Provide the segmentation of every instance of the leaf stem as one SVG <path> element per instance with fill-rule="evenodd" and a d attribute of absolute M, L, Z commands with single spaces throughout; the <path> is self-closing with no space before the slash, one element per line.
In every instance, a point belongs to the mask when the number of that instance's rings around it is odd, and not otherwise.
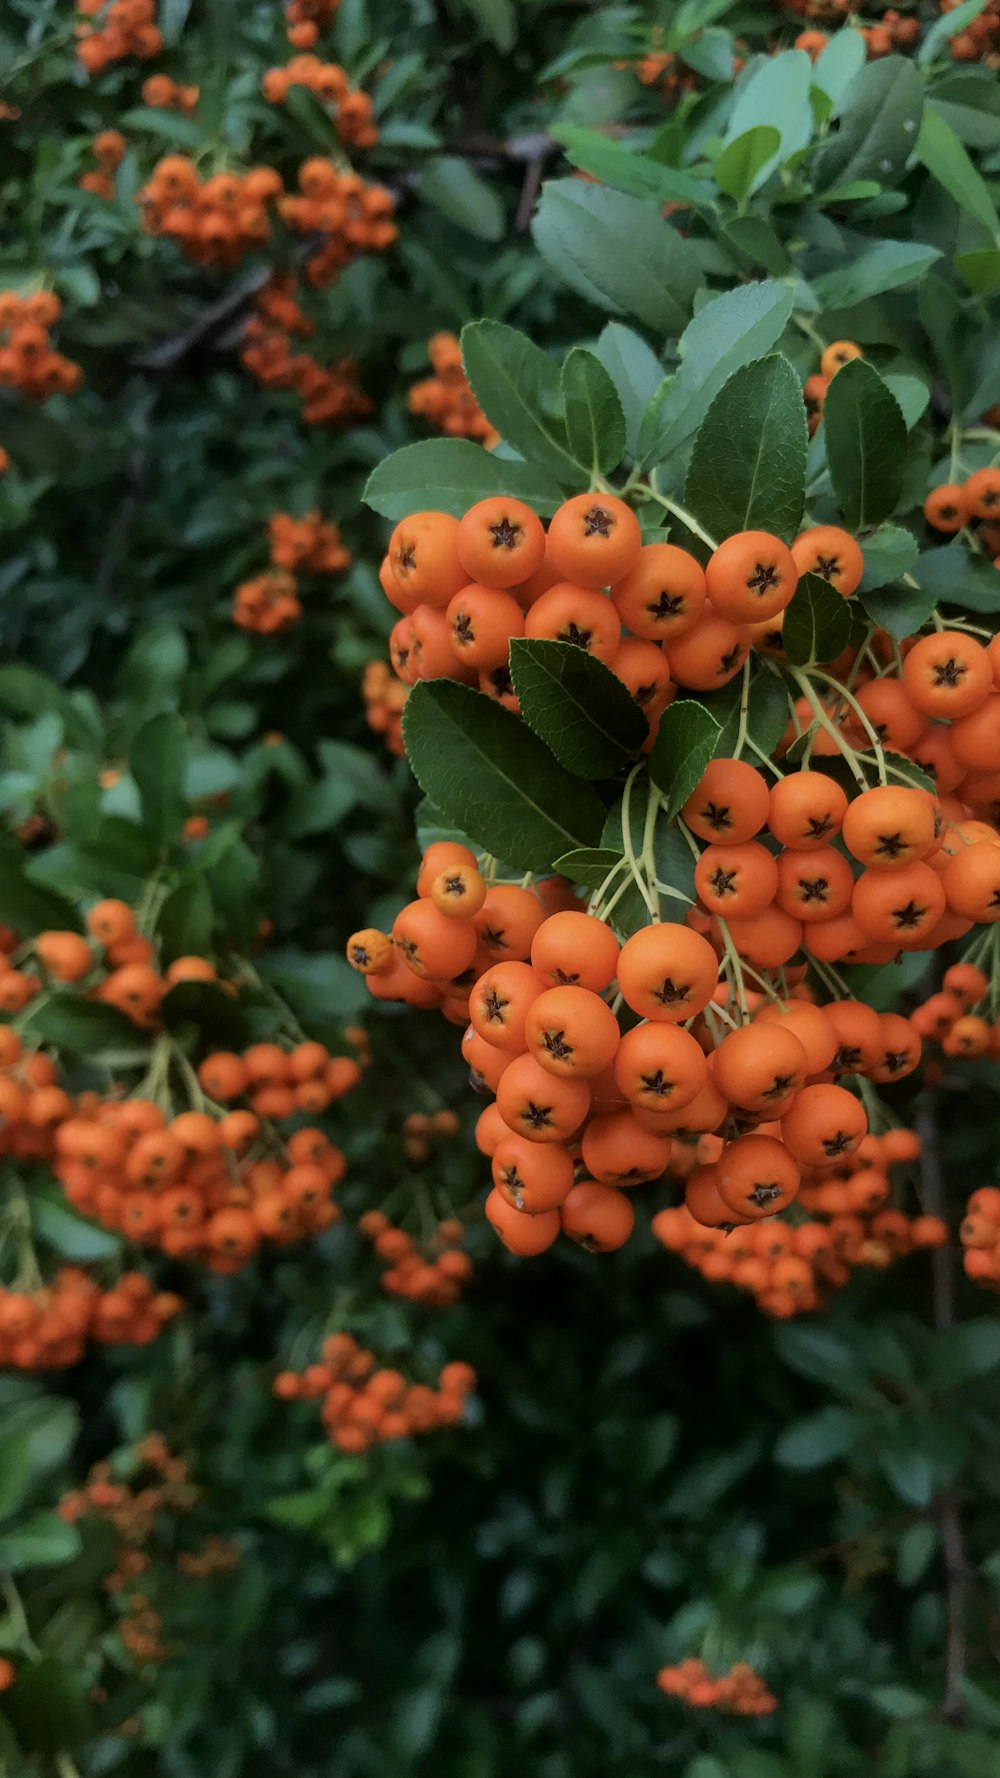
<path fill-rule="evenodd" d="M 659 493 L 648 484 L 643 484 L 644 490 L 650 497 L 678 519 L 713 551 L 718 547 L 717 540 L 706 531 L 688 510 L 678 503 Z"/>
<path fill-rule="evenodd" d="M 869 788 L 855 751 L 849 747 L 831 720 L 818 697 L 807 675 L 794 666 L 787 669 L 812 709 L 816 721 L 833 739 L 862 791 Z"/>

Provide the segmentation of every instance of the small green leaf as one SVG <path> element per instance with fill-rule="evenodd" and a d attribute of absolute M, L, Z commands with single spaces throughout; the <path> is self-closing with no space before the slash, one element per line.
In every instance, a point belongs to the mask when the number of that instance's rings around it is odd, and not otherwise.
<path fill-rule="evenodd" d="M 604 846 L 587 848 L 579 848 L 565 854 L 553 862 L 553 868 L 571 881 L 592 893 L 598 889 L 624 856 L 623 852 Z"/>
<path fill-rule="evenodd" d="M 214 914 L 211 895 L 204 877 L 193 873 L 178 883 L 164 902 L 157 918 L 157 930 L 163 961 L 169 963 L 180 956 L 205 953 L 210 947 L 214 921 Z"/>
<path fill-rule="evenodd" d="M 75 1673 L 62 1663 L 49 1657 L 39 1661 L 19 1664 L 14 1684 L 4 1696 L 4 1709 L 24 1750 L 49 1754 L 71 1751 L 87 1738 L 90 1728 L 92 1712 L 85 1694 L 83 1672 Z"/>
<path fill-rule="evenodd" d="M 818 57 L 812 72 L 812 83 L 835 105 L 848 90 L 866 64 L 867 46 L 859 31 L 851 29 L 842 29 L 831 36 Z"/>
<path fill-rule="evenodd" d="M 714 756 L 721 731 L 720 724 L 703 705 L 695 700 L 685 698 L 670 705 L 663 713 L 649 760 L 650 777 L 666 797 L 666 813 L 669 819 L 676 815 L 696 787 L 707 765 Z"/>
<path fill-rule="evenodd" d="M 524 721 L 544 741 L 561 765 L 578 777 L 596 779 L 609 778 L 628 765 L 648 733 L 648 724 L 633 696 L 608 667 L 571 642 L 514 637 L 510 645 L 510 671 Z"/>
<path fill-rule="evenodd" d="M 136 1063 L 141 1062 L 148 1052 L 149 1040 L 125 1015 L 113 1006 L 66 991 L 56 993 L 29 1009 L 24 1027 L 35 1042 L 49 1043 L 83 1057 L 105 1049 L 134 1054 Z"/>
<path fill-rule="evenodd" d="M 610 375 L 623 410 L 626 424 L 626 449 L 630 455 L 635 456 L 642 417 L 650 401 L 663 379 L 663 369 L 656 355 L 640 336 L 620 323 L 608 321 L 592 351 Z"/>
<path fill-rule="evenodd" d="M 794 595 L 785 613 L 783 629 L 783 645 L 790 661 L 795 665 L 830 662 L 843 650 L 850 638 L 852 623 L 850 603 L 821 577 L 807 573 L 800 578 Z"/>
<path fill-rule="evenodd" d="M 187 753 L 187 734 L 182 719 L 174 713 L 165 712 L 154 717 L 140 729 L 133 742 L 129 758 L 130 770 L 139 790 L 144 821 L 159 844 L 171 844 L 179 838 L 186 817 L 185 776 Z"/>
<path fill-rule="evenodd" d="M 82 922 L 75 905 L 52 889 L 32 882 L 23 872 L 21 857 L 12 847 L 13 856 L 9 858 L 5 850 L 0 847 L 0 918 L 14 929 L 20 938 L 25 939 L 47 930 L 81 930 Z"/>
<path fill-rule="evenodd" d="M 825 309 L 847 308 L 894 289 L 900 288 L 919 279 L 941 255 L 939 249 L 924 244 L 883 240 L 852 256 L 849 262 L 815 279 L 812 286 L 815 295 Z"/>
<path fill-rule="evenodd" d="M 986 558 L 972 555 L 964 543 L 955 542 L 925 551 L 918 558 L 913 572 L 921 587 L 933 595 L 935 601 L 983 613 L 1000 612 L 1000 574 Z"/>
<path fill-rule="evenodd" d="M 831 1405 L 791 1423 L 779 1435 L 774 1448 L 774 1460 L 782 1468 L 804 1471 L 823 1467 L 846 1454 L 857 1444 L 864 1426 L 857 1415 L 846 1409 Z"/>
<path fill-rule="evenodd" d="M 685 488 L 685 505 L 720 539 L 748 529 L 764 529 L 788 540 L 800 527 L 804 503 L 808 434 L 800 381 L 788 360 L 773 354 L 735 371 L 712 403 L 695 440 Z"/>
<path fill-rule="evenodd" d="M 507 443 L 527 459 L 564 478 L 578 476 L 578 468 L 568 448 L 558 369 L 551 359 L 526 336 L 500 322 L 485 320 L 467 324 L 461 337 L 464 365 L 477 402 Z"/>
<path fill-rule="evenodd" d="M 441 680 L 417 684 L 410 693 L 404 713 L 404 741 L 417 782 L 443 813 L 484 848 L 521 870 L 549 870 L 555 857 L 599 840 L 604 810 L 594 792 L 559 766 L 543 743 L 515 716 L 481 694 L 453 682 Z"/>
<path fill-rule="evenodd" d="M 569 352 L 562 366 L 561 385 L 566 423 L 568 448 L 585 470 L 607 473 L 620 464 L 625 448 L 625 415 L 612 379 L 602 363 L 592 352 L 577 346 Z"/>
<path fill-rule="evenodd" d="M 929 66 L 953 37 L 965 31 L 968 25 L 975 21 L 985 9 L 989 0 L 964 0 L 964 3 L 943 14 L 931 24 L 917 50 L 916 61 L 919 66 Z"/>
<path fill-rule="evenodd" d="M 494 456 L 479 444 L 468 440 L 435 439 L 404 446 L 380 462 L 368 479 L 363 496 L 368 506 L 393 522 L 422 510 L 441 510 L 460 517 L 477 501 L 499 494 L 520 499 L 542 516 L 551 516 L 563 499 L 559 485 L 535 465 Z"/>
<path fill-rule="evenodd" d="M 477 21 L 481 33 L 502 55 L 508 55 L 513 49 L 517 40 L 517 15 L 514 0 L 461 0 L 461 4 Z"/>
<path fill-rule="evenodd" d="M 758 189 L 776 167 L 808 146 L 813 130 L 813 116 L 809 98 L 813 64 L 803 50 L 788 49 L 773 55 L 757 57 L 738 82 L 726 135 L 727 146 L 759 129 L 777 129 L 778 140 L 771 154 L 759 161 L 749 189 Z"/>
<path fill-rule="evenodd" d="M 739 286 L 705 303 L 687 327 L 678 344 L 681 360 L 677 374 L 664 385 L 652 402 L 643 423 L 639 444 L 641 460 L 656 463 L 674 453 L 696 432 L 713 401 L 731 374 L 742 366 L 770 352 L 780 338 L 793 309 L 794 295 L 788 286 L 769 280 Z"/>
<path fill-rule="evenodd" d="M 814 174 L 818 190 L 873 177 L 886 189 L 895 187 L 916 144 L 923 104 L 923 81 L 910 60 L 894 55 L 867 63 L 843 89 L 837 104 L 838 127 L 826 140 L 815 159 Z"/>
<path fill-rule="evenodd" d="M 828 463 L 837 499 L 847 528 L 854 532 L 877 524 L 892 515 L 902 487 L 906 452 L 906 426 L 900 407 L 876 370 L 863 359 L 856 359 L 843 366 L 833 378 L 824 400 L 823 421 Z"/>
<path fill-rule="evenodd" d="M 715 164 L 714 175 L 720 190 L 738 202 L 742 202 L 763 180 L 758 178 L 769 163 L 775 161 L 781 145 L 781 133 L 771 124 L 759 124 L 729 142 Z"/>
<path fill-rule="evenodd" d="M 39 1512 L 22 1521 L 15 1527 L 0 1535 L 0 1567 L 16 1572 L 22 1569 L 64 1563 L 71 1560 L 79 1553 L 81 1546 L 80 1534 L 75 1525 L 69 1524 L 55 1512 Z"/>
<path fill-rule="evenodd" d="M 478 239 L 493 243 L 502 239 L 506 224 L 503 207 L 497 195 L 496 184 L 488 184 L 465 159 L 455 156 L 438 156 L 425 162 L 417 188 L 419 196 L 458 226 Z"/>
<path fill-rule="evenodd" d="M 955 256 L 954 263 L 956 270 L 971 290 L 979 295 L 988 295 L 1000 287 L 1000 249 L 995 247 L 968 251 Z"/>
<path fill-rule="evenodd" d="M 572 126 L 557 124 L 551 131 L 552 137 L 562 144 L 566 157 L 575 167 L 590 174 L 604 185 L 634 197 L 652 199 L 661 204 L 672 202 L 688 204 L 695 208 L 712 209 L 715 194 L 710 182 L 616 143 L 595 131 Z"/>
<path fill-rule="evenodd" d="M 929 101 L 925 107 L 915 150 L 917 157 L 953 200 L 995 238 L 1000 228 L 997 212 L 988 188 L 955 132 Z"/>
<path fill-rule="evenodd" d="M 934 1470 L 925 1452 L 913 1446 L 881 1445 L 877 1453 L 878 1461 L 891 1487 L 898 1497 L 911 1506 L 924 1507 L 929 1505 L 934 1493 L 935 1483 Z"/>

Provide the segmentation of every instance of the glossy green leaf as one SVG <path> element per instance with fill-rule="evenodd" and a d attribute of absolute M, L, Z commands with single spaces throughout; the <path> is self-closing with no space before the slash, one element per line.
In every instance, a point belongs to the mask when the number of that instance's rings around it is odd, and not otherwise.
<path fill-rule="evenodd" d="M 823 412 L 823 427 L 831 478 L 846 527 L 854 532 L 878 523 L 892 515 L 901 489 L 905 465 L 906 427 L 900 407 L 876 370 L 863 359 L 854 359 L 837 372 L 827 392 Z"/>
<path fill-rule="evenodd" d="M 523 718 L 565 768 L 578 777 L 594 779 L 610 778 L 627 765 L 648 734 L 647 722 L 634 698 L 609 667 L 572 643 L 553 640 L 514 638 L 510 645 L 510 671 Z"/>
<path fill-rule="evenodd" d="M 578 471 L 567 445 L 558 368 L 550 358 L 525 335 L 497 321 L 479 321 L 468 324 L 462 331 L 462 350 L 466 371 L 477 401 L 506 443 L 532 462 L 559 476 L 576 475 Z"/>
<path fill-rule="evenodd" d="M 608 186 L 633 197 L 653 199 L 660 203 L 677 202 L 704 209 L 712 206 L 715 194 L 710 182 L 655 159 L 644 156 L 592 130 L 560 124 L 550 132 L 562 146 L 567 159 L 576 167 Z"/>
<path fill-rule="evenodd" d="M 967 213 L 995 238 L 1000 230 L 996 208 L 987 186 L 955 132 L 929 101 L 925 107 L 915 150 L 918 158 L 936 180 Z"/>
<path fill-rule="evenodd" d="M 890 189 L 899 178 L 915 146 L 923 109 L 923 84 L 911 61 L 895 54 L 868 63 L 843 90 L 836 108 L 837 127 L 815 156 L 814 173 L 818 189 L 871 177 Z"/>
<path fill-rule="evenodd" d="M 829 662 L 841 652 L 850 638 L 852 620 L 849 602 L 823 579 L 813 573 L 800 577 L 794 596 L 785 613 L 783 629 L 783 644 L 789 659 L 795 665 Z"/>
<path fill-rule="evenodd" d="M 920 553 L 913 572 L 920 585 L 938 602 L 984 613 L 1000 612 L 1000 574 L 986 558 L 972 555 L 964 543 L 957 541 Z"/>
<path fill-rule="evenodd" d="M 436 439 L 405 446 L 385 458 L 370 475 L 363 495 L 367 504 L 384 517 L 397 521 L 418 511 L 441 510 L 460 517 L 476 501 L 501 493 L 522 500 L 542 516 L 550 516 L 563 499 L 558 483 L 535 465 L 494 456 L 477 443 L 456 439 Z"/>
<path fill-rule="evenodd" d="M 789 541 L 800 528 L 804 504 L 808 435 L 800 381 L 788 360 L 773 354 L 734 371 L 712 403 L 695 440 L 685 487 L 685 506 L 720 540 L 747 529 L 764 529 Z"/>
<path fill-rule="evenodd" d="M 0 1567 L 16 1572 L 23 1569 L 64 1563 L 72 1559 L 81 1549 L 80 1534 L 76 1526 L 68 1523 L 55 1512 L 38 1512 L 0 1534 Z"/>
<path fill-rule="evenodd" d="M 643 461 L 657 463 L 678 449 L 696 432 L 716 395 L 736 369 L 771 351 L 781 337 L 793 309 L 793 292 L 784 285 L 768 280 L 735 288 L 705 303 L 685 330 L 679 342 L 680 369 L 651 404 L 643 424 L 638 447 Z"/>
<path fill-rule="evenodd" d="M 781 145 L 781 134 L 772 124 L 759 124 L 731 140 L 717 160 L 714 170 L 716 182 L 722 192 L 741 203 L 767 176 L 765 169 L 775 160 Z"/>
<path fill-rule="evenodd" d="M 178 839 L 186 818 L 185 776 L 188 744 L 185 726 L 180 716 L 165 712 L 154 717 L 140 729 L 133 742 L 129 757 L 129 768 L 139 790 L 144 821 L 160 845 L 169 845 Z"/>
<path fill-rule="evenodd" d="M 640 199 L 573 179 L 546 183 L 532 226 L 536 246 L 554 275 L 605 311 L 633 316 L 655 331 L 670 336 L 678 334 L 689 316 L 695 292 L 703 280 L 695 250 L 653 206 Z"/>
<path fill-rule="evenodd" d="M 608 473 L 620 463 L 625 450 L 626 436 L 625 414 L 611 377 L 598 357 L 582 347 L 574 347 L 567 356 L 561 370 L 561 385 L 569 450 L 588 472 Z"/>
<path fill-rule="evenodd" d="M 403 738 L 417 782 L 438 808 L 481 846 L 521 870 L 548 870 L 556 856 L 599 840 L 604 809 L 594 791 L 560 767 L 546 747 L 516 716 L 470 688 L 442 680 L 415 685 L 406 703 Z"/>
<path fill-rule="evenodd" d="M 635 455 L 643 413 L 663 379 L 663 369 L 657 356 L 639 335 L 618 322 L 607 322 L 592 350 L 610 376 L 623 410 L 626 427 L 626 449 L 630 455 Z"/>
<path fill-rule="evenodd" d="M 913 282 L 920 278 L 941 255 L 937 248 L 917 243 L 880 241 L 851 258 L 849 263 L 842 265 L 814 280 L 812 290 L 826 309 L 846 308 Z"/>
<path fill-rule="evenodd" d="M 686 698 L 674 702 L 664 711 L 649 759 L 649 770 L 652 780 L 665 795 L 667 818 L 676 815 L 693 791 L 717 749 L 721 728 L 714 716 L 698 701 Z"/>
<path fill-rule="evenodd" d="M 777 129 L 778 140 L 770 154 L 762 156 L 751 175 L 748 190 L 758 190 L 774 169 L 807 146 L 813 131 L 813 117 L 809 99 L 813 65 L 804 51 L 791 49 L 758 58 L 738 82 L 725 140 L 727 149 L 749 133 L 761 129 Z"/>
<path fill-rule="evenodd" d="M 4 1709 L 24 1750 L 48 1754 L 73 1751 L 86 1737 L 90 1728 L 92 1712 L 86 1696 L 83 1673 L 75 1673 L 62 1663 L 50 1658 L 19 1664 L 15 1683 L 4 1697 Z"/>
<path fill-rule="evenodd" d="M 791 1422 L 778 1437 L 774 1450 L 775 1461 L 783 1468 L 803 1471 L 821 1468 L 846 1455 L 857 1444 L 863 1429 L 862 1423 L 857 1415 L 841 1407 L 831 1405 L 820 1409 L 813 1414 Z"/>
<path fill-rule="evenodd" d="M 487 183 L 464 158 L 456 156 L 437 156 L 424 163 L 417 190 L 422 200 L 439 211 L 452 222 L 479 240 L 494 243 L 502 238 L 506 226 L 504 211 L 495 185 Z"/>

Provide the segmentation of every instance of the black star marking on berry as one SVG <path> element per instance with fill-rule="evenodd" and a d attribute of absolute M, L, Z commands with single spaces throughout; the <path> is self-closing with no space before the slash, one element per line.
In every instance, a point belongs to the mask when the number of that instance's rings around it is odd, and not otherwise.
<path fill-rule="evenodd" d="M 709 802 L 701 812 L 704 820 L 715 832 L 726 832 L 732 825 L 732 814 L 730 808 L 725 805 L 719 805 Z"/>
<path fill-rule="evenodd" d="M 574 985 L 578 984 L 580 979 L 579 972 L 566 972 L 557 968 L 552 973 L 556 983 L 560 985 Z"/>
<path fill-rule="evenodd" d="M 648 604 L 645 609 L 651 618 L 656 621 L 673 617 L 681 613 L 684 608 L 684 596 L 679 594 L 671 594 L 666 591 L 661 591 L 657 600 Z"/>
<path fill-rule="evenodd" d="M 444 890 L 447 895 L 455 897 L 462 897 L 466 892 L 465 884 L 460 876 L 455 875 L 446 878 L 444 886 Z"/>
<path fill-rule="evenodd" d="M 610 514 L 603 507 L 595 506 L 588 510 L 584 517 L 584 536 L 600 535 L 602 537 L 610 536 L 613 522 Z"/>
<path fill-rule="evenodd" d="M 825 903 L 829 896 L 829 882 L 824 876 L 813 879 L 801 879 L 800 884 L 803 904 L 815 903 L 820 904 Z"/>
<path fill-rule="evenodd" d="M 794 1074 L 789 1076 L 775 1075 L 771 1085 L 762 1095 L 766 1100 L 777 1100 L 783 1097 L 797 1085 L 797 1078 Z"/>
<path fill-rule="evenodd" d="M 771 1203 L 781 1196 L 781 1187 L 775 1183 L 765 1184 L 761 1183 L 748 1194 L 750 1202 L 760 1209 Z"/>
<path fill-rule="evenodd" d="M 965 676 L 967 671 L 966 665 L 954 657 L 950 657 L 946 660 L 935 664 L 933 668 L 934 684 L 939 687 L 956 688 Z"/>
<path fill-rule="evenodd" d="M 875 851 L 876 856 L 891 859 L 896 859 L 907 850 L 907 843 L 900 832 L 890 834 L 878 835 Z"/>
<path fill-rule="evenodd" d="M 836 1052 L 830 1066 L 834 1072 L 856 1072 L 859 1068 L 863 1058 L 862 1050 L 858 1046 L 848 1045 L 842 1045 Z"/>
<path fill-rule="evenodd" d="M 659 1069 L 648 1075 L 641 1075 L 640 1079 L 642 1090 L 658 1098 L 668 1098 L 673 1091 L 675 1083 L 666 1079 L 662 1070 Z"/>
<path fill-rule="evenodd" d="M 505 516 L 489 527 L 492 538 L 494 548 L 512 550 L 516 547 L 522 536 L 522 528 L 514 524 Z"/>
<path fill-rule="evenodd" d="M 718 669 L 720 673 L 728 673 L 740 660 L 742 652 L 740 644 L 736 643 L 732 648 L 721 656 Z"/>
<path fill-rule="evenodd" d="M 351 947 L 351 960 L 358 967 L 363 969 L 370 961 L 370 952 L 362 945 L 358 944 Z"/>
<path fill-rule="evenodd" d="M 833 823 L 829 817 L 809 817 L 807 825 L 807 837 L 818 840 L 822 840 L 831 831 Z"/>
<path fill-rule="evenodd" d="M 814 571 L 823 578 L 829 582 L 840 570 L 839 558 L 835 556 L 829 557 L 817 556 Z"/>
<path fill-rule="evenodd" d="M 581 629 L 575 622 L 570 622 L 559 632 L 558 639 L 564 641 L 572 643 L 586 650 L 589 649 L 593 634 L 592 630 Z"/>
<path fill-rule="evenodd" d="M 828 1138 L 823 1138 L 821 1145 L 827 1157 L 833 1159 L 850 1150 L 853 1139 L 849 1134 L 838 1130 L 834 1135 Z"/>
<path fill-rule="evenodd" d="M 571 1059 L 574 1054 L 574 1046 L 566 1042 L 564 1032 L 548 1030 L 543 1033 L 542 1041 L 544 1049 L 554 1058 L 563 1061 Z"/>
<path fill-rule="evenodd" d="M 892 910 L 892 916 L 898 930 L 905 931 L 913 930 L 919 927 L 926 914 L 926 909 L 917 905 L 912 898 L 904 907 Z"/>
<path fill-rule="evenodd" d="M 487 927 L 482 930 L 481 936 L 483 944 L 489 949 L 499 950 L 508 948 L 508 943 L 504 930 Z"/>
<path fill-rule="evenodd" d="M 513 683 L 508 667 L 500 666 L 490 670 L 489 679 L 495 696 L 499 699 L 513 692 Z"/>
<path fill-rule="evenodd" d="M 900 1072 L 908 1060 L 907 1052 L 895 1052 L 886 1050 L 883 1055 L 883 1066 L 886 1071 L 892 1073 Z"/>
<path fill-rule="evenodd" d="M 656 690 L 655 682 L 650 684 L 638 687 L 634 694 L 636 701 L 642 709 L 648 704 L 654 695 Z"/>
<path fill-rule="evenodd" d="M 520 1116 L 523 1122 L 533 1129 L 539 1130 L 551 1127 L 552 1123 L 552 1106 L 540 1106 L 530 1100 Z"/>
<path fill-rule="evenodd" d="M 730 895 L 736 892 L 736 881 L 738 874 L 737 870 L 724 870 L 720 865 L 709 879 L 709 885 L 720 899 Z"/>
<path fill-rule="evenodd" d="M 462 611 L 453 620 L 453 631 L 454 639 L 460 644 L 466 644 L 475 641 L 475 633 L 471 617 L 469 613 Z"/>
<path fill-rule="evenodd" d="M 779 585 L 780 581 L 773 564 L 757 563 L 752 573 L 748 578 L 746 584 L 748 589 L 761 595 Z"/>
<path fill-rule="evenodd" d="M 505 1012 L 510 1002 L 502 998 L 495 988 L 489 988 L 483 998 L 483 1005 L 487 1020 L 491 1023 L 503 1023 Z"/>
<path fill-rule="evenodd" d="M 676 984 L 672 978 L 666 977 L 660 986 L 651 990 L 652 996 L 665 1006 L 671 1006 L 683 1004 L 690 998 L 690 984 Z"/>

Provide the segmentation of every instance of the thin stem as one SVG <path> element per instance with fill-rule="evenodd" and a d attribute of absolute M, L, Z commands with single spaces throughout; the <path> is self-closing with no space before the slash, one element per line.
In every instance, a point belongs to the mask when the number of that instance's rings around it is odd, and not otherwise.
<path fill-rule="evenodd" d="M 647 484 L 643 489 L 647 495 L 671 513 L 704 542 L 713 552 L 718 546 L 717 540 L 707 532 L 687 509 L 658 492 Z"/>
<path fill-rule="evenodd" d="M 737 999 L 744 1024 L 748 1023 L 750 1017 L 742 962 L 732 941 L 727 923 L 719 916 L 718 924 L 723 943 L 727 971 L 735 988 Z"/>
<path fill-rule="evenodd" d="M 597 914 L 602 902 L 614 879 L 626 865 L 626 859 L 622 857 L 616 861 L 614 866 L 591 896 L 588 905 L 588 913 Z M 598 917 L 604 919 L 605 914 L 599 914 Z"/>
<path fill-rule="evenodd" d="M 733 758 L 739 759 L 747 743 L 748 737 L 750 685 L 751 671 L 751 658 L 748 653 L 742 671 L 741 696 L 737 736 L 733 751 Z"/>
<path fill-rule="evenodd" d="M 835 742 L 839 751 L 846 761 L 860 789 L 865 792 L 869 787 L 855 753 L 847 744 L 833 723 L 816 694 L 807 675 L 798 669 L 791 666 L 788 670 L 810 705 L 816 720 Z"/>
<path fill-rule="evenodd" d="M 631 830 L 630 809 L 632 787 L 638 774 L 644 769 L 642 764 L 638 764 L 630 771 L 624 787 L 622 801 L 622 826 L 624 851 L 630 871 L 654 923 L 659 920 L 659 911 L 643 874 L 639 868 L 639 862 L 635 853 Z"/>
<path fill-rule="evenodd" d="M 848 688 L 825 672 L 817 668 L 814 672 L 815 676 L 834 688 L 842 700 L 848 704 L 863 728 L 871 744 L 878 768 L 880 783 L 884 786 L 887 782 L 884 752 L 877 732 L 864 711 Z"/>

